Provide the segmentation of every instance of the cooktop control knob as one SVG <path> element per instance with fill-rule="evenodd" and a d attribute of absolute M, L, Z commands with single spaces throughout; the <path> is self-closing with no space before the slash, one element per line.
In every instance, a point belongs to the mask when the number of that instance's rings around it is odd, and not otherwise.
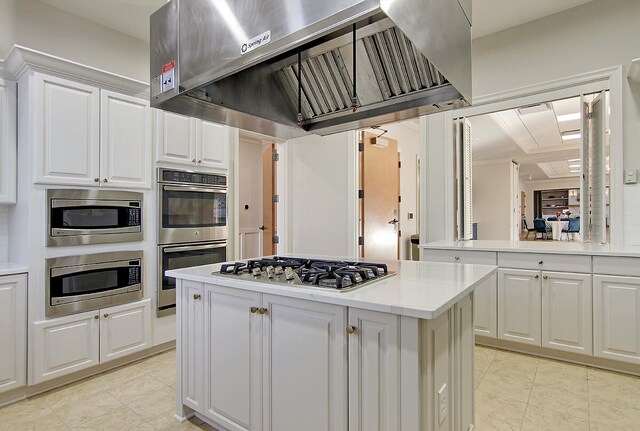
<path fill-rule="evenodd" d="M 272 266 L 268 266 L 266 269 L 267 276 L 270 280 L 271 279 L 274 277 L 274 267 Z"/>
<path fill-rule="evenodd" d="M 292 268 L 291 267 L 287 267 L 285 270 L 285 276 L 286 280 L 293 280 L 294 278 L 294 272 Z"/>
<path fill-rule="evenodd" d="M 252 275 L 257 277 L 261 276 L 261 272 L 260 268 L 253 268 L 252 271 Z"/>
<path fill-rule="evenodd" d="M 282 266 L 276 266 L 275 269 L 275 275 L 277 276 L 281 276 L 284 272 Z"/>

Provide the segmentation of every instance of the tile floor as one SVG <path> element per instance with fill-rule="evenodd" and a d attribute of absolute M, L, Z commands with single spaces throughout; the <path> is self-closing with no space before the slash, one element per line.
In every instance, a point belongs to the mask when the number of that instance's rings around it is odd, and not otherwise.
<path fill-rule="evenodd" d="M 522 430 L 593 431 L 640 431 L 640 378 L 483 347 L 476 347 L 476 431 Z M 175 351 L 170 351 L 0 409 L 0 431 L 70 431 L 94 431 L 215 430 L 196 419 L 180 424 L 173 421 L 175 377 Z"/>

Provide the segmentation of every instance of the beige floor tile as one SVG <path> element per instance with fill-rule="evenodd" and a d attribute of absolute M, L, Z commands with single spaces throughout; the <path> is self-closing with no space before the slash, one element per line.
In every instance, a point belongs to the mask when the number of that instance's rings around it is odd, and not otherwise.
<path fill-rule="evenodd" d="M 525 376 L 503 372 L 495 373 L 490 369 L 484 376 L 478 386 L 477 390 L 492 393 L 499 397 L 507 398 L 523 402 L 528 402 L 533 384 L 533 380 Z"/>
<path fill-rule="evenodd" d="M 176 375 L 177 371 L 176 370 L 175 365 L 171 366 L 166 366 L 166 365 L 154 370 L 152 369 L 150 374 L 156 379 L 162 383 L 170 387 L 175 388 L 176 384 Z"/>
<path fill-rule="evenodd" d="M 523 378 L 532 382 L 536 374 L 538 359 L 524 355 L 505 352 L 498 352 L 488 369 L 486 373 L 493 373 L 505 375 L 511 377 Z"/>
<path fill-rule="evenodd" d="M 489 367 L 491 363 L 494 359 L 497 353 L 495 350 L 481 347 L 476 347 L 474 354 L 474 364 L 477 374 L 480 370 L 483 374 Z"/>
<path fill-rule="evenodd" d="M 616 424 L 614 429 L 611 424 L 603 424 L 592 421 L 590 423 L 590 431 L 613 431 L 611 430 L 620 431 L 638 431 L 639 427 L 638 424 L 624 425 Z"/>
<path fill-rule="evenodd" d="M 640 379 L 635 377 L 616 374 L 607 372 L 598 374 L 596 379 L 590 379 L 588 382 L 589 388 L 590 400 L 594 402 L 608 402 L 631 408 L 635 407 L 640 409 Z"/>
<path fill-rule="evenodd" d="M 559 412 L 529 404 L 526 411 L 522 426 L 522 431 L 589 431 L 589 423 L 588 419 L 577 418 L 568 414 L 559 413 Z"/>
<path fill-rule="evenodd" d="M 538 386 L 534 384 L 529 401 L 529 405 L 534 405 L 540 408 L 552 410 L 560 413 L 583 419 L 589 421 L 589 398 L 586 384 L 583 390 L 576 390 L 572 384 L 566 387 L 550 386 Z"/>
<path fill-rule="evenodd" d="M 68 428 L 48 407 L 26 400 L 0 409 L 0 431 L 43 431 L 47 430 L 56 431 L 66 431 Z"/>
<path fill-rule="evenodd" d="M 169 388 L 166 387 L 161 390 L 154 392 L 128 404 L 129 408 L 139 415 L 148 420 L 156 418 L 166 412 L 175 408 L 175 393 Z"/>
<path fill-rule="evenodd" d="M 50 408 L 54 409 L 64 404 L 81 399 L 87 396 L 102 392 L 105 388 L 94 378 L 82 380 L 82 381 L 61 387 L 61 388 L 46 392 L 34 398 L 35 399 L 46 404 Z"/>
<path fill-rule="evenodd" d="M 173 418 L 174 411 L 170 410 L 149 421 L 154 427 L 156 429 L 161 431 L 186 430 L 199 430 L 216 431 L 214 428 L 195 417 L 181 423 Z"/>
<path fill-rule="evenodd" d="M 612 430 L 616 430 L 630 427 L 636 430 L 640 430 L 640 403 L 636 398 L 634 407 L 614 401 L 596 400 L 590 399 L 590 420 L 596 423 L 609 425 Z"/>
<path fill-rule="evenodd" d="M 85 396 L 81 398 L 72 399 L 72 396 L 65 400 L 60 400 L 51 410 L 69 427 L 73 427 L 114 411 L 123 406 L 123 404 L 107 392 L 103 391 Z"/>
<path fill-rule="evenodd" d="M 476 391 L 476 431 L 484 431 L 519 430 L 526 410 L 526 403 L 500 397 L 488 392 Z"/>
<path fill-rule="evenodd" d="M 145 420 L 139 416 L 125 406 L 123 406 L 111 412 L 76 426 L 72 428 L 72 431 L 110 431 L 114 430 L 123 431 L 137 431 L 139 427 Z"/>
<path fill-rule="evenodd" d="M 141 362 L 135 364 L 119 368 L 99 375 L 93 378 L 94 382 L 107 390 L 127 383 L 132 380 L 140 377 L 150 372 Z"/>
<path fill-rule="evenodd" d="M 548 359 L 541 358 L 538 362 L 538 366 L 537 370 L 539 374 L 540 370 L 546 374 L 556 375 L 559 374 L 569 377 L 581 380 L 587 380 L 588 369 L 586 366 Z"/>
<path fill-rule="evenodd" d="M 118 386 L 115 386 L 108 390 L 108 392 L 125 405 L 154 392 L 165 388 L 166 386 L 155 378 L 150 374 L 145 374 L 140 377 L 136 378 Z"/>

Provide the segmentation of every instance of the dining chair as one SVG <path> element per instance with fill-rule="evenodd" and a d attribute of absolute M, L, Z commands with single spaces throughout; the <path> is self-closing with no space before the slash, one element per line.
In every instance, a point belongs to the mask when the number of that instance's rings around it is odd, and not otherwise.
<path fill-rule="evenodd" d="M 528 238 L 528 236 L 531 232 L 535 232 L 536 231 L 535 227 L 533 227 L 529 228 L 527 222 L 526 218 L 524 218 L 523 221 L 523 226 L 527 233 L 525 238 Z"/>
<path fill-rule="evenodd" d="M 538 238 L 538 234 L 541 234 L 542 239 L 548 239 L 548 234 L 552 232 L 552 228 L 548 225 L 544 219 L 540 218 L 538 219 L 534 219 L 534 227 L 536 234 L 536 239 Z"/>
<path fill-rule="evenodd" d="M 569 237 L 569 233 L 574 234 L 580 232 L 580 220 L 579 218 L 575 218 L 573 219 L 569 219 L 569 222 L 567 227 L 562 229 L 561 234 L 561 238 L 563 233 L 566 235 L 568 241 Z"/>

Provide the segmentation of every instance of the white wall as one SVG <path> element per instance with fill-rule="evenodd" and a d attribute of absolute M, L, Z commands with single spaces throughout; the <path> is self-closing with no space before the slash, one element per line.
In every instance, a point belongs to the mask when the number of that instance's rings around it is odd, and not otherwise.
<path fill-rule="evenodd" d="M 354 131 L 324 137 L 316 136 L 309 136 L 287 141 L 286 145 L 288 171 L 287 192 L 288 217 L 287 252 L 294 253 L 320 255 L 355 256 L 356 219 L 355 204 L 356 177 L 355 172 L 355 157 L 357 149 Z"/>
<path fill-rule="evenodd" d="M 263 181 L 262 156 L 264 148 L 262 144 L 247 143 L 241 141 L 239 144 L 239 161 L 238 165 L 239 175 L 239 200 L 238 204 L 239 218 L 239 229 L 251 228 L 255 229 L 262 225 L 262 185 Z M 249 209 L 245 209 L 245 205 L 249 205 Z"/>
<path fill-rule="evenodd" d="M 637 41 L 640 40 L 640 0 L 597 0 L 573 9 L 475 40 L 473 44 L 473 75 L 474 97 L 515 89 L 611 67 L 622 65 L 625 78 L 632 59 L 640 57 L 640 49 Z M 636 142 L 640 132 L 640 86 L 623 79 L 623 113 L 624 169 L 640 169 L 640 146 Z M 640 211 L 640 185 L 624 185 L 624 244 L 640 245 L 640 226 L 635 222 Z"/>
<path fill-rule="evenodd" d="M 145 82 L 149 82 L 149 44 L 36 0 L 0 0 L 0 58 L 4 58 L 14 44 L 22 45 L 40 51 Z"/>
<path fill-rule="evenodd" d="M 9 223 L 8 208 L 7 206 L 0 205 L 0 262 L 8 261 L 8 245 L 9 241 L 8 236 L 9 233 L 8 228 Z"/>
<path fill-rule="evenodd" d="M 511 231 L 510 204 L 511 186 L 511 160 L 494 163 L 474 163 L 472 181 L 473 221 L 478 224 L 478 240 L 510 240 Z"/>

